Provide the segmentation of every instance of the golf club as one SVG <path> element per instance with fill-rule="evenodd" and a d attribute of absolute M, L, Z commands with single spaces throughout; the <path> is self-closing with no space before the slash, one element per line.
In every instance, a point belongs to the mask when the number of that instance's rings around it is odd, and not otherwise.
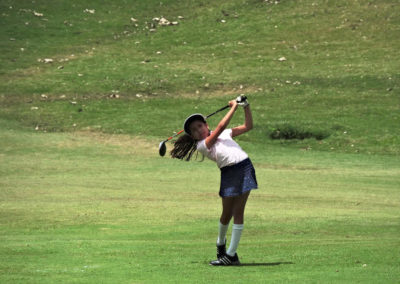
<path fill-rule="evenodd" d="M 171 136 L 165 140 L 161 141 L 159 145 L 159 154 L 160 156 L 164 156 L 166 152 L 166 143 L 174 137 L 184 132 L 184 130 L 180 130 L 180 131 Z M 206 119 L 230 107 L 227 105 L 223 107 L 210 114 L 206 116 Z M 238 98 L 237 101 L 240 102 L 244 101 L 248 98 L 247 97 L 242 95 L 241 97 L 240 95 L 240 101 Z"/>

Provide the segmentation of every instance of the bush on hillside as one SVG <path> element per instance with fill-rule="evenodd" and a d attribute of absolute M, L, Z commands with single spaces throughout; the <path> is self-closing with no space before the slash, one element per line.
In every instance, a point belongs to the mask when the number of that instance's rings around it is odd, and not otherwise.
<path fill-rule="evenodd" d="M 330 134 L 323 130 L 317 130 L 307 129 L 301 126 L 296 126 L 289 124 L 282 124 L 271 129 L 269 135 L 270 139 L 292 140 L 295 139 L 301 140 L 313 138 L 317 140 L 322 140 L 330 136 Z"/>

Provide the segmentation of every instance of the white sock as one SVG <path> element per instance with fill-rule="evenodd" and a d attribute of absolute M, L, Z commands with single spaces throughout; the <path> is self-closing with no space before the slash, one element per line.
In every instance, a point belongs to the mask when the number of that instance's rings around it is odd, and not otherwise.
<path fill-rule="evenodd" d="M 228 247 L 227 253 L 228 255 L 233 257 L 235 255 L 237 248 L 238 247 L 244 225 L 242 224 L 233 224 L 232 229 L 232 235 L 229 248 Z"/>
<path fill-rule="evenodd" d="M 223 225 L 220 221 L 219 226 L 219 232 L 217 241 L 217 245 L 221 245 L 225 244 L 226 236 L 228 230 L 229 224 L 229 222 L 227 225 Z"/>

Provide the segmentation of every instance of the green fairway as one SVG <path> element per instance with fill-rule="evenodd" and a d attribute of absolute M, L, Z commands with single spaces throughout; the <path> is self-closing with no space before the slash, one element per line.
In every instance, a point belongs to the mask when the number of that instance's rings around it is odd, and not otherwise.
<path fill-rule="evenodd" d="M 217 268 L 208 266 L 208 261 L 214 258 L 216 233 L 220 203 L 217 195 L 219 178 L 215 165 L 209 161 L 189 163 L 159 158 L 154 143 L 135 137 L 85 133 L 65 134 L 43 134 L 5 129 L 3 122 L 1 140 L 1 231 L 1 283 L 24 282 L 34 283 L 53 282 L 101 283 L 222 282 L 227 281 L 254 282 L 341 282 L 396 283 L 400 272 L 398 259 L 400 203 L 398 188 L 400 181 L 399 159 L 392 157 L 373 157 L 361 155 L 318 153 L 259 147 L 256 152 L 243 142 L 255 164 L 261 188 L 251 194 L 247 209 L 245 229 L 239 251 L 244 266 L 237 268 Z"/>
<path fill-rule="evenodd" d="M 400 72 L 400 5 L 395 0 L 357 1 L 302 0 L 292 1 L 234 0 L 230 1 L 182 0 L 48 1 L 0 0 L 0 283 L 398 283 L 400 279 Z M 236 139 L 253 160 L 260 188 L 251 193 L 246 210 L 244 230 L 238 251 L 243 266 L 217 268 L 207 265 L 214 258 L 221 202 L 219 196 L 219 169 L 209 160 L 184 162 L 158 156 L 158 143 L 181 129 L 184 119 L 192 113 L 212 113 L 240 94 L 248 96 L 254 119 L 254 129 Z M 243 123 L 243 112 L 239 108 L 230 125 Z M 208 120 L 214 128 L 224 113 L 219 113 Z M 171 25 L 159 25 L 163 16 Z"/>

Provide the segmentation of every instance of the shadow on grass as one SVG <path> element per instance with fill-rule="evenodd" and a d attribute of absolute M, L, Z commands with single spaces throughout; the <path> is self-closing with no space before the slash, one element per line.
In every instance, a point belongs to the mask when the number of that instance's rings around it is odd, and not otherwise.
<path fill-rule="evenodd" d="M 273 263 L 241 263 L 240 266 L 276 266 L 286 264 L 295 264 L 292 262 L 275 262 Z"/>

